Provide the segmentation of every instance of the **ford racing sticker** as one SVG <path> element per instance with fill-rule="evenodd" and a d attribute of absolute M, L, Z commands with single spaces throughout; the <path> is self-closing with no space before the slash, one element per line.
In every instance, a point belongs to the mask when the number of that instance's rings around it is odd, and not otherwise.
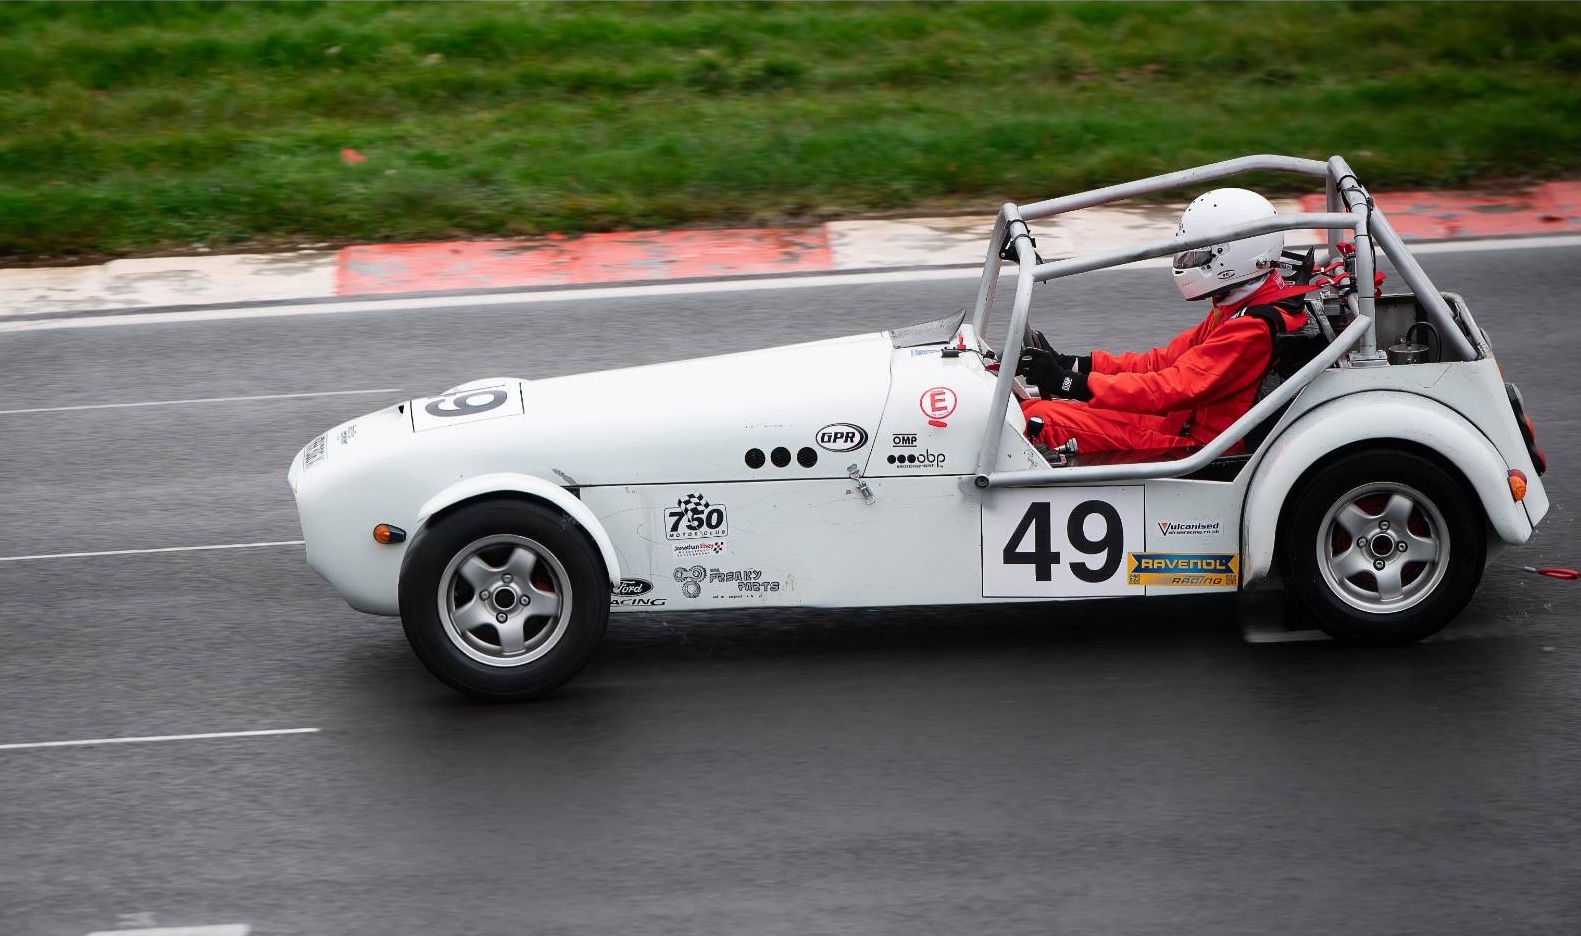
<path fill-rule="evenodd" d="M 667 603 L 667 599 L 662 597 L 643 597 L 653 590 L 653 583 L 645 579 L 635 578 L 623 578 L 612 591 L 610 603 L 612 607 L 664 607 Z"/>

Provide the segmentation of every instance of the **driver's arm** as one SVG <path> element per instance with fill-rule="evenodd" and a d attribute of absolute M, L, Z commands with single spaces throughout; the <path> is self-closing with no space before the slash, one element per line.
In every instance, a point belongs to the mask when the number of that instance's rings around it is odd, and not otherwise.
<path fill-rule="evenodd" d="M 1109 374 L 1095 372 L 1089 376 L 1086 386 L 1093 406 L 1129 412 L 1161 415 L 1193 408 L 1201 402 L 1219 399 L 1251 382 L 1260 380 L 1267 367 L 1272 350 L 1266 325 L 1256 318 L 1242 317 L 1225 322 L 1205 341 L 1185 350 L 1168 366 L 1152 372 Z"/>
<path fill-rule="evenodd" d="M 1144 373 L 1158 371 L 1171 366 L 1188 350 L 1200 341 L 1201 333 L 1207 326 L 1207 320 L 1183 331 L 1166 345 L 1143 352 L 1125 352 L 1118 355 L 1099 350 L 1091 351 L 1091 373 L 1098 374 Z"/>

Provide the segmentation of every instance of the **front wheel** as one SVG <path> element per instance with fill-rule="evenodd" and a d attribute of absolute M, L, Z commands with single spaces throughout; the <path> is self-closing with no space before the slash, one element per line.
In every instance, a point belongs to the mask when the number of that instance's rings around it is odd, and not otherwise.
<path fill-rule="evenodd" d="M 534 503 L 497 499 L 468 505 L 418 534 L 404 559 L 400 583 L 400 607 L 405 634 L 418 657 L 437 678 L 466 695 L 497 701 L 521 700 L 546 694 L 573 677 L 591 658 L 608 622 L 609 586 L 601 557 L 586 535 L 562 514 Z"/>
<path fill-rule="evenodd" d="M 1353 642 L 1398 645 L 1422 639 L 1443 628 L 1466 606 L 1480 581 L 1485 561 L 1485 521 L 1479 501 L 1455 477 L 1430 460 L 1406 451 L 1390 449 L 1352 452 L 1319 469 L 1296 496 L 1283 533 L 1280 557 L 1286 584 L 1295 601 L 1331 636 Z"/>

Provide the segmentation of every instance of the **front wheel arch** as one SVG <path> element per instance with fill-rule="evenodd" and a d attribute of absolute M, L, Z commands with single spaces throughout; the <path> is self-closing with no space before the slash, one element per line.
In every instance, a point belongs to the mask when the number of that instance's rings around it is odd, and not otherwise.
<path fill-rule="evenodd" d="M 611 576 L 608 560 L 602 553 L 599 543 L 577 519 L 571 516 L 555 502 L 520 491 L 502 490 L 479 494 L 447 505 L 434 513 L 424 518 L 418 531 L 419 536 L 426 529 L 436 526 L 447 518 L 470 506 L 491 501 L 530 503 L 553 511 L 560 516 L 567 527 L 580 533 L 594 549 L 599 550 L 606 577 Z M 610 580 L 612 586 L 618 582 L 618 578 Z"/>
<path fill-rule="evenodd" d="M 424 503 L 417 513 L 417 533 L 464 506 L 491 498 L 515 498 L 546 506 L 561 513 L 591 541 L 602 559 L 611 588 L 617 587 L 621 576 L 621 565 L 612 539 L 592 511 L 574 493 L 559 485 L 531 475 L 509 473 L 492 473 L 464 479 L 439 492 Z"/>

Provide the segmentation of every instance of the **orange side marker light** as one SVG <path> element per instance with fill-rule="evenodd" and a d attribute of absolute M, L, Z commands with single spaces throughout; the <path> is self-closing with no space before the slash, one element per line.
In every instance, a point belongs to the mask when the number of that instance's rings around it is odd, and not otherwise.
<path fill-rule="evenodd" d="M 398 544 L 404 542 L 407 538 L 407 532 L 400 528 L 386 523 L 380 523 L 373 528 L 373 539 L 382 544 Z"/>
<path fill-rule="evenodd" d="M 1517 502 L 1522 501 L 1527 493 L 1527 479 L 1523 472 L 1518 469 L 1511 469 L 1508 474 L 1508 482 L 1512 497 Z"/>

